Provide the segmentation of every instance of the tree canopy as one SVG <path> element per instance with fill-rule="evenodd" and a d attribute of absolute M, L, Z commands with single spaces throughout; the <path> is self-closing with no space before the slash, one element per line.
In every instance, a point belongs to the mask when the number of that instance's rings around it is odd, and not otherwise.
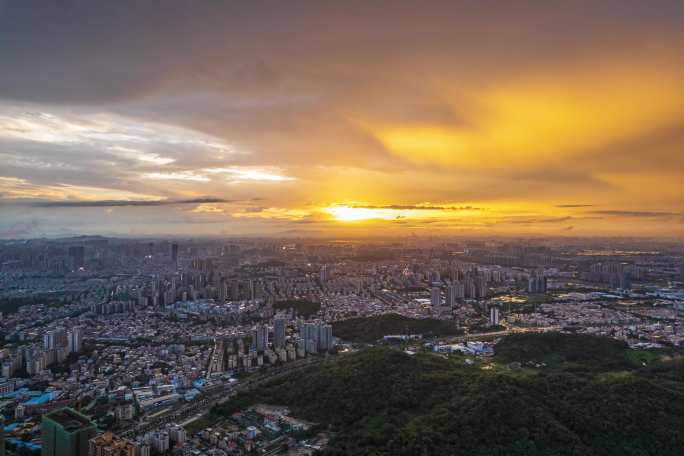
<path fill-rule="evenodd" d="M 592 338 L 582 341 L 575 336 L 557 335 L 512 336 L 500 342 L 501 352 L 491 361 L 466 365 L 461 357 L 446 358 L 428 353 L 412 356 L 387 348 L 367 349 L 282 378 L 238 398 L 213 411 L 221 415 L 256 402 L 267 402 L 288 405 L 294 415 L 317 423 L 333 435 L 324 455 L 574 455 L 681 455 L 684 444 L 684 381 L 682 360 L 674 358 L 644 367 L 617 361 L 627 360 L 625 344 L 604 338 Z M 562 360 L 571 359 L 571 364 L 562 362 L 539 368 L 510 369 L 506 367 L 510 360 L 538 359 L 552 354 Z M 602 368 L 596 367 L 605 359 L 611 360 Z"/>

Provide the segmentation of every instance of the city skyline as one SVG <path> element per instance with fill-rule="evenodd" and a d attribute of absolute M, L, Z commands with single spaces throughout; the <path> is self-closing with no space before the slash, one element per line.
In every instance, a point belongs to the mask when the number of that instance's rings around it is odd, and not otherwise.
<path fill-rule="evenodd" d="M 165 8 L 146 2 L 40 4 L 29 2 L 0 2 L 0 239 L 81 236 L 301 236 L 305 237 L 404 236 L 635 236 L 681 238 L 684 233 L 684 57 L 684 5 L 680 2 L 566 2 L 560 5 L 493 2 L 369 3 L 267 2 L 244 5 L 165 2 Z"/>

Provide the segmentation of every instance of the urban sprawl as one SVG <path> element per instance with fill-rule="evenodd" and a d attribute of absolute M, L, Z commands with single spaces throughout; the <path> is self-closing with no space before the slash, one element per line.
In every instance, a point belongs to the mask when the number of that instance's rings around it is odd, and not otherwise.
<path fill-rule="evenodd" d="M 684 344 L 684 253 L 678 245 L 652 241 L 558 239 L 488 240 L 405 239 L 393 241 L 303 241 L 264 239 L 199 240 L 183 239 L 114 239 L 99 237 L 79 237 L 58 240 L 0 241 L 0 366 L 0 412 L 4 418 L 0 448 L 8 454 L 119 456 L 178 455 L 311 454 L 326 445 L 327 436 L 280 404 L 254 404 L 217 421 L 206 418 L 211 408 L 279 376 L 350 353 L 370 343 L 346 339 L 334 329 L 347 320 L 395 315 L 411 320 L 438 320 L 453 329 L 450 336 L 399 330 L 380 334 L 371 345 L 390 345 L 411 353 L 421 350 L 445 354 L 460 352 L 475 359 L 493 354 L 498 338 L 511 333 L 557 331 L 610 336 L 642 349 Z"/>

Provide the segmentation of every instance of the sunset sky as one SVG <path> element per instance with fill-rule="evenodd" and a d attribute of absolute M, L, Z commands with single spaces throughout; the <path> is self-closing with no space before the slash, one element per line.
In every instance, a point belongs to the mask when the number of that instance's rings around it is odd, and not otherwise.
<path fill-rule="evenodd" d="M 463 235 L 684 236 L 684 1 L 525 2 L 521 1 L 423 2 L 394 1 L 152 2 L 41 2 L 0 0 L 0 238 L 93 234 L 116 235 L 293 235 L 298 236 L 415 235 Z"/>

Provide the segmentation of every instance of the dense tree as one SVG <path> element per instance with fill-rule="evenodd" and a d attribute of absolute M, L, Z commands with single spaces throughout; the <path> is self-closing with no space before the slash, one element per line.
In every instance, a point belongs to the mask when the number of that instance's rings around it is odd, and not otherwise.
<path fill-rule="evenodd" d="M 306 300 L 285 300 L 276 302 L 273 306 L 275 310 L 287 310 L 291 308 L 295 311 L 297 315 L 307 318 L 313 315 L 319 311 L 321 306 L 320 302 L 314 302 Z"/>
<path fill-rule="evenodd" d="M 358 342 L 374 342 L 386 335 L 399 334 L 419 334 L 436 336 L 455 335 L 461 333 L 454 321 L 431 319 L 414 319 L 395 314 L 384 314 L 377 316 L 353 318 L 332 323 L 335 336 L 347 341 Z"/>
<path fill-rule="evenodd" d="M 243 396 L 213 411 L 224 415 L 255 402 L 268 402 L 288 405 L 295 415 L 318 423 L 321 429 L 333 431 L 331 442 L 322 454 L 331 455 L 595 455 L 681 455 L 684 447 L 684 381 L 681 358 L 674 358 L 645 367 L 629 363 L 625 344 L 609 339 L 555 334 L 515 336 L 502 341 L 492 369 L 482 369 L 482 365 L 465 365 L 459 357 L 447 359 L 430 354 L 407 355 L 397 350 L 382 348 L 368 349 L 286 377 Z M 507 369 L 509 361 L 538 361 L 551 358 L 553 363 L 541 368 Z"/>

